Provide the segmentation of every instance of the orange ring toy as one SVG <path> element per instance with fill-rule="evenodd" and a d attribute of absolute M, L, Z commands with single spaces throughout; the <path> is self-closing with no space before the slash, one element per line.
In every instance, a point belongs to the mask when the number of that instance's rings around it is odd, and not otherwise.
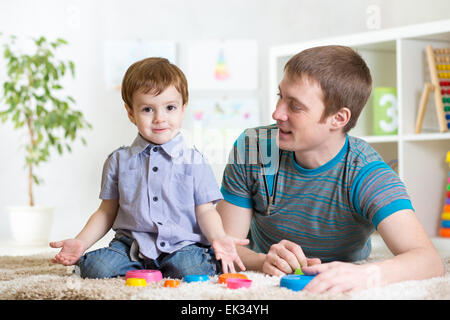
<path fill-rule="evenodd" d="M 235 273 L 228 273 L 224 274 L 221 274 L 219 277 L 219 279 L 218 283 L 221 284 L 226 284 L 226 280 L 229 279 L 241 279 L 248 280 L 247 276 L 243 274 Z"/>
<path fill-rule="evenodd" d="M 164 287 L 176 288 L 177 287 L 180 285 L 180 281 L 175 279 L 169 279 L 164 282 Z"/>

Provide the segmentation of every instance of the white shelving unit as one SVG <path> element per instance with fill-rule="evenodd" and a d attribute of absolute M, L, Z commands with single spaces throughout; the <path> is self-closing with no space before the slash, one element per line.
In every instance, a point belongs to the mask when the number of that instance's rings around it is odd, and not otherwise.
<path fill-rule="evenodd" d="M 350 134 L 364 139 L 374 147 L 388 163 L 394 161 L 397 165 L 395 169 L 407 187 L 418 217 L 430 236 L 436 236 L 445 199 L 445 187 L 447 180 L 448 167 L 445 161 L 446 152 L 450 150 L 450 132 L 440 133 L 433 99 L 429 99 L 428 105 L 421 134 L 414 134 L 415 121 L 424 82 L 429 80 L 428 68 L 425 51 L 426 46 L 431 44 L 435 48 L 450 48 L 450 19 L 428 23 L 374 31 L 338 37 L 272 47 L 269 51 L 269 105 L 274 108 L 276 104 L 278 87 L 282 77 L 285 63 L 298 52 L 311 47 L 334 44 L 349 46 L 357 50 L 366 61 L 372 73 L 373 87 L 384 86 L 397 87 L 398 115 L 398 135 L 373 136 L 373 106 L 370 98 L 356 125 Z"/>

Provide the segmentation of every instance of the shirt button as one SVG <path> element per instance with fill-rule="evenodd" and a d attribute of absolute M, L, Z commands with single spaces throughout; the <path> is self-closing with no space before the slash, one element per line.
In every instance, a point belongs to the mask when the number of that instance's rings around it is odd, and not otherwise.
<path fill-rule="evenodd" d="M 155 152 L 156 152 L 160 149 L 158 147 L 154 147 L 153 150 Z"/>
<path fill-rule="evenodd" d="M 158 201 L 158 197 L 154 196 L 156 197 L 153 197 L 153 201 L 156 201 L 154 202 Z"/>
<path fill-rule="evenodd" d="M 163 247 L 165 246 L 165 242 L 163 240 L 161 243 L 160 241 L 160 246 Z"/>
<path fill-rule="evenodd" d="M 158 167 L 154 167 L 151 169 L 155 172 L 159 171 L 158 170 Z"/>

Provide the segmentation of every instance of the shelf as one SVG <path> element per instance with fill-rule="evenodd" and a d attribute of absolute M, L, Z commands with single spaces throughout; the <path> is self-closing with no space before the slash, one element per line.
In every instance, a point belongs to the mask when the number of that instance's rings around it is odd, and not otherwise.
<path fill-rule="evenodd" d="M 369 143 L 381 143 L 394 142 L 398 142 L 399 140 L 399 136 L 397 135 L 387 135 L 383 136 L 362 136 L 358 137 Z"/>
<path fill-rule="evenodd" d="M 446 133 L 428 133 L 414 134 L 406 135 L 402 136 L 402 139 L 406 141 L 425 141 L 442 140 L 446 140 L 450 139 L 450 133 L 448 132 Z M 450 142 L 449 144 L 449 149 L 450 147 Z"/>
<path fill-rule="evenodd" d="M 450 132 L 445 133 L 423 133 L 419 134 L 397 135 L 373 136 L 356 136 L 359 138 L 364 140 L 369 143 L 380 143 L 399 142 L 400 140 L 407 141 L 423 141 L 446 140 L 450 140 Z"/>
<path fill-rule="evenodd" d="M 282 77 L 285 63 L 295 54 L 310 47 L 335 44 L 352 47 L 363 57 L 371 71 L 373 82 L 373 89 L 377 87 L 391 87 L 397 89 L 397 114 L 395 119 L 398 124 L 397 134 L 385 135 L 375 135 L 373 94 L 369 99 L 358 120 L 357 125 L 348 133 L 366 141 L 378 152 L 385 162 L 393 164 L 393 168 L 405 184 L 414 206 L 417 216 L 430 236 L 437 235 L 437 225 L 445 199 L 443 191 L 446 185 L 449 169 L 444 157 L 450 149 L 450 132 L 443 133 L 439 132 L 439 125 L 435 109 L 434 101 L 430 96 L 425 114 L 421 134 L 415 134 L 415 124 L 424 83 L 430 81 L 427 58 L 425 52 L 426 48 L 429 44 L 434 48 L 450 48 L 450 19 L 434 22 L 355 34 L 272 47 L 269 51 L 269 103 L 274 109 L 277 99 L 276 92 Z"/>

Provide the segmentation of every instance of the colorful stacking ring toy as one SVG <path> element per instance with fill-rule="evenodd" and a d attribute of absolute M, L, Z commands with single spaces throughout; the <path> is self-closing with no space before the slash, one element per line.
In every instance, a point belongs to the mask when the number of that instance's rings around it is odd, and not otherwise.
<path fill-rule="evenodd" d="M 226 280 L 226 282 L 227 288 L 231 289 L 248 288 L 251 286 L 252 280 L 246 279 L 234 278 L 230 278 Z"/>
<path fill-rule="evenodd" d="M 219 277 L 218 283 L 221 284 L 225 284 L 227 281 L 227 279 L 243 279 L 247 280 L 248 279 L 246 275 L 237 273 L 224 273 L 226 274 L 221 274 Z"/>
<path fill-rule="evenodd" d="M 282 277 L 280 281 L 280 286 L 295 291 L 299 291 L 303 289 L 315 276 L 301 275 L 288 275 L 283 277 Z"/>
<path fill-rule="evenodd" d="M 126 273 L 125 279 L 132 278 L 140 278 L 145 279 L 147 283 L 152 282 L 156 282 L 162 280 L 162 273 L 158 270 L 148 270 L 145 269 L 141 270 L 131 270 Z"/>
<path fill-rule="evenodd" d="M 208 281 L 209 279 L 208 275 L 188 275 L 184 277 L 184 281 L 188 283 L 193 282 L 199 282 Z"/>
<path fill-rule="evenodd" d="M 129 286 L 147 286 L 147 283 L 145 279 L 143 278 L 127 278 L 126 281 L 126 285 Z"/>
<path fill-rule="evenodd" d="M 169 279 L 164 282 L 164 287 L 168 287 L 175 288 L 179 286 L 180 285 L 180 281 L 175 279 Z"/>

